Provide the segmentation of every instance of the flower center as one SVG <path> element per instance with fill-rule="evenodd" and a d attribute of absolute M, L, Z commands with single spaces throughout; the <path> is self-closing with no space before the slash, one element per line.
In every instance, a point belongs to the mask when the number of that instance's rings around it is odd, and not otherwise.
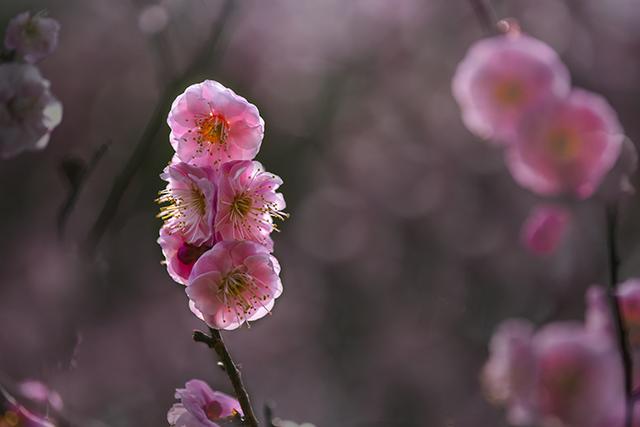
<path fill-rule="evenodd" d="M 499 103 L 505 107 L 512 107 L 516 106 L 522 102 L 524 98 L 525 94 L 521 83 L 517 81 L 512 80 L 508 80 L 501 83 L 495 88 L 495 96 Z"/>
<path fill-rule="evenodd" d="M 553 129 L 547 136 L 548 146 L 552 154 L 560 161 L 569 161 L 574 159 L 578 154 L 582 144 L 580 139 L 576 133 L 566 129 Z"/>
<path fill-rule="evenodd" d="M 206 214 L 206 199 L 202 191 L 195 186 L 187 189 L 166 189 L 159 192 L 159 196 L 156 200 L 157 203 L 166 205 L 160 207 L 160 211 L 157 217 L 162 219 L 166 222 L 174 220 L 178 221 L 178 226 L 182 227 L 186 226 L 186 222 L 185 218 L 189 218 L 191 213 L 201 217 Z"/>
<path fill-rule="evenodd" d="M 199 140 L 213 145 L 217 144 L 224 145 L 228 137 L 229 128 L 229 124 L 224 117 L 218 114 L 212 113 L 207 116 L 197 121 L 199 137 Z"/>
<path fill-rule="evenodd" d="M 218 420 L 221 418 L 223 411 L 222 405 L 217 401 L 213 401 L 209 403 L 203 408 L 209 420 L 214 421 Z"/>
<path fill-rule="evenodd" d="M 245 217 L 250 211 L 252 207 L 252 198 L 246 193 L 240 193 L 235 196 L 233 201 L 231 205 L 231 210 L 232 214 L 241 218 Z"/>

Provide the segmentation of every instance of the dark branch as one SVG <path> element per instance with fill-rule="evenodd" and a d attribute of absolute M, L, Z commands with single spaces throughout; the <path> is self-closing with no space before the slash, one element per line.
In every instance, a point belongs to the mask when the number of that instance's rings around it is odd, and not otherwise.
<path fill-rule="evenodd" d="M 211 337 L 200 331 L 194 331 L 193 338 L 196 342 L 202 342 L 215 351 L 219 359 L 222 363 L 227 374 L 231 382 L 244 414 L 243 419 L 244 423 L 251 427 L 258 427 L 258 421 L 251 405 L 248 393 L 243 383 L 239 369 L 232 359 L 226 347 L 219 331 L 209 327 Z"/>
<path fill-rule="evenodd" d="M 495 12 L 492 7 L 489 0 L 469 0 L 475 14 L 483 28 L 487 33 L 491 34 L 495 33 L 497 29 L 496 24 L 497 24 L 497 20 Z"/>
<path fill-rule="evenodd" d="M 148 121 L 143 133 L 134 150 L 121 172 L 116 178 L 104 205 L 90 231 L 85 246 L 88 252 L 93 252 L 104 234 L 116 213 L 121 200 L 125 192 L 140 166 L 147 157 L 148 152 L 152 146 L 168 112 L 173 100 L 185 82 L 192 78 L 216 56 L 215 49 L 219 46 L 224 30 L 234 8 L 234 0 L 227 0 L 218 18 L 214 24 L 210 37 L 203 45 L 194 62 L 179 76 L 170 83 L 164 90 L 157 105 Z"/>
<path fill-rule="evenodd" d="M 624 389 L 626 401 L 625 423 L 625 427 L 632 427 L 633 423 L 633 402 L 634 398 L 632 372 L 632 362 L 629 348 L 628 336 L 625 324 L 622 315 L 616 291 L 619 280 L 618 276 L 619 260 L 616 243 L 617 233 L 617 209 L 614 204 L 606 210 L 607 230 L 607 240 L 609 272 L 610 302 L 615 322 L 618 345 L 622 363 L 624 375 Z"/>

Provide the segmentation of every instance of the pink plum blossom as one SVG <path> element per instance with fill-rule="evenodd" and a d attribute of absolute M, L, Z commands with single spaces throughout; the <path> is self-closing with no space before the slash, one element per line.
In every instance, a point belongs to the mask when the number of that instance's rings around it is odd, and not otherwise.
<path fill-rule="evenodd" d="M 535 333 L 529 322 L 518 320 L 508 320 L 499 327 L 491 340 L 490 357 L 483 371 L 483 383 L 491 401 L 506 406 L 508 420 L 512 425 L 523 426 L 534 425 L 544 427 L 613 427 L 624 408 L 624 392 L 621 362 L 614 341 L 608 335 L 606 313 L 602 298 L 604 294 L 594 292 L 588 300 L 596 314 L 589 319 L 587 327 L 577 322 L 559 322 L 550 324 Z"/>
<path fill-rule="evenodd" d="M 216 244 L 213 248 L 202 255 L 194 265 L 185 291 L 190 299 L 190 307 L 194 314 L 213 328 L 232 330 L 249 321 L 254 321 L 263 317 L 273 308 L 275 301 L 282 292 L 282 285 L 279 277 L 280 267 L 277 261 L 264 246 L 248 241 L 224 241 Z"/>
<path fill-rule="evenodd" d="M 213 172 L 210 168 L 203 168 L 194 166 L 181 162 L 168 164 L 160 178 L 168 182 L 166 189 L 160 192 L 160 197 L 156 200 L 162 205 L 158 217 L 165 221 L 164 227 L 171 233 L 180 233 L 186 242 L 196 246 L 212 242 L 213 236 L 213 221 L 215 214 L 216 189 Z"/>
<path fill-rule="evenodd" d="M 272 250 L 273 243 L 269 235 L 276 228 L 273 222 L 273 218 L 284 219 L 286 215 L 283 211 L 285 207 L 283 194 L 275 192 L 283 182 L 279 177 L 265 171 L 262 165 L 256 161 L 233 161 L 225 164 L 221 167 L 219 182 L 218 206 L 215 221 L 216 230 L 224 240 L 248 240 L 256 242 Z"/>
<path fill-rule="evenodd" d="M 11 20 L 7 28 L 4 43 L 6 48 L 10 50 L 15 50 L 16 54 L 26 62 L 32 64 L 37 62 L 51 54 L 57 48 L 60 25 L 56 20 L 47 17 L 40 13 L 33 15 L 29 12 L 25 12 L 18 15 Z"/>
<path fill-rule="evenodd" d="M 570 89 L 570 80 L 568 71 L 553 49 L 541 41 L 521 34 L 492 37 L 478 41 L 469 50 L 466 56 L 459 65 L 453 78 L 452 86 L 453 94 L 461 108 L 464 123 L 470 131 L 483 138 L 492 140 L 499 143 L 507 143 L 511 140 L 520 120 L 526 112 L 550 98 L 561 98 L 567 95 Z"/>
<path fill-rule="evenodd" d="M 566 98 L 551 101 L 531 112 L 522 120 L 513 143 L 508 147 L 506 159 L 509 168 L 516 181 L 521 185 L 540 195 L 551 196 L 569 193 L 583 199 L 592 195 L 604 177 L 618 159 L 624 140 L 623 132 L 615 113 L 608 103 L 601 97 L 592 93 L 577 89 Z"/>
<path fill-rule="evenodd" d="M 211 248 L 212 244 L 204 243 L 200 245 L 196 245 L 188 243 L 182 234 L 173 232 L 165 227 L 160 228 L 160 235 L 158 242 L 161 247 L 165 259 L 165 263 L 169 274 L 173 280 L 182 285 L 186 285 L 194 264 L 202 254 Z"/>
<path fill-rule="evenodd" d="M 175 396 L 180 402 L 173 405 L 167 415 L 167 419 L 171 427 L 219 427 L 219 423 L 214 422 L 235 416 L 237 414 L 243 415 L 239 402 L 236 399 L 221 392 L 213 391 L 204 381 L 194 379 L 187 382 L 184 389 L 177 389 Z"/>
<path fill-rule="evenodd" d="M 531 341 L 533 336 L 533 326 L 525 320 L 512 319 L 501 324 L 492 337 L 490 344 L 490 358 L 482 371 L 482 381 L 489 399 L 495 403 L 508 407 L 507 417 L 510 423 L 517 425 L 525 425 L 533 420 L 534 414 L 532 395 L 535 379 L 535 360 Z"/>
<path fill-rule="evenodd" d="M 264 132 L 264 123 L 256 107 L 244 98 L 235 94 L 231 89 L 226 88 L 216 81 L 206 80 L 204 82 L 190 86 L 173 103 L 168 118 L 168 123 L 171 129 L 170 140 L 180 159 L 185 162 L 202 166 L 216 166 L 229 160 L 252 160 L 259 150 Z"/>
<path fill-rule="evenodd" d="M 26 150 L 36 150 L 43 149 L 48 143 L 51 131 L 62 121 L 62 105 L 51 93 L 49 89 L 49 83 L 34 66 L 26 64 L 7 63 L 0 65 L 0 157 L 5 158 L 12 157 Z"/>
<path fill-rule="evenodd" d="M 532 252 L 539 255 L 545 255 L 554 252 L 564 237 L 571 219 L 571 212 L 567 209 L 563 207 L 554 205 L 540 205 L 535 207 L 526 220 L 522 229 L 521 239 L 525 247 Z"/>
<path fill-rule="evenodd" d="M 632 278 L 619 285 L 617 292 L 617 296 L 619 300 L 622 315 L 628 335 L 629 342 L 631 350 L 631 354 L 634 364 L 633 368 L 634 386 L 640 388 L 640 279 Z"/>
<path fill-rule="evenodd" d="M 538 382 L 536 386 L 536 401 L 539 411 L 540 424 L 545 427 L 561 426 L 584 427 L 605 427 L 608 420 L 612 419 L 621 408 L 620 403 L 624 401 L 622 369 L 618 353 L 609 340 L 602 340 L 600 336 L 589 332 L 581 325 L 567 322 L 550 324 L 537 333 L 533 340 L 537 361 Z"/>

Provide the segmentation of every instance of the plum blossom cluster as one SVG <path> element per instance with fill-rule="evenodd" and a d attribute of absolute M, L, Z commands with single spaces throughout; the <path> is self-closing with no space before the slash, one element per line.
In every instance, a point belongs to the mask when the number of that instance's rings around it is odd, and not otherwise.
<path fill-rule="evenodd" d="M 593 196 L 625 150 L 633 150 L 632 143 L 625 147 L 625 135 L 615 112 L 605 99 L 594 93 L 571 87 L 569 72 L 553 49 L 541 41 L 518 32 L 482 39 L 474 44 L 459 65 L 452 82 L 453 94 L 461 108 L 463 121 L 470 131 L 502 148 L 506 164 L 515 181 L 523 187 L 543 197 L 567 197 L 582 200 Z M 571 213 L 560 205 L 537 207 L 523 228 L 523 239 L 528 248 L 537 253 L 550 253 L 558 245 L 570 222 Z M 626 183 L 625 176 L 632 171 L 620 166 L 616 184 Z M 636 154 L 624 153 L 630 157 Z"/>
<path fill-rule="evenodd" d="M 40 13 L 36 14 L 25 12 L 18 15 L 10 21 L 4 39 L 4 49 L 0 49 L 0 158 L 9 158 L 27 150 L 39 150 L 46 147 L 53 129 L 60 124 L 62 117 L 62 104 L 51 94 L 49 81 L 43 78 L 36 64 L 54 51 L 58 42 L 59 22 Z"/>
<path fill-rule="evenodd" d="M 504 322 L 498 327 L 490 343 L 490 357 L 482 373 L 483 386 L 490 400 L 506 407 L 508 421 L 515 426 L 570 427 L 623 427 L 625 420 L 625 403 L 622 367 L 616 345 L 615 331 L 605 292 L 602 288 L 595 286 L 587 291 L 587 310 L 584 322 L 558 322 L 549 324 L 536 331 L 531 323 L 525 320 L 511 319 Z M 640 324 L 640 280 L 631 280 L 621 285 L 617 296 L 621 302 L 623 318 L 630 327 L 630 337 L 635 340 Z M 636 369 L 640 368 L 640 348 L 636 342 L 633 349 Z M 639 425 L 637 417 L 634 426 Z"/>
<path fill-rule="evenodd" d="M 171 144 L 175 150 L 175 155 L 160 177 L 168 183 L 157 199 L 161 206 L 159 215 L 164 221 L 158 241 L 162 249 L 169 274 L 176 282 L 185 286 L 191 311 L 212 328 L 230 330 L 265 316 L 271 310 L 282 291 L 279 263 L 272 254 L 273 242 L 270 236 L 277 227 L 273 220 L 285 219 L 285 201 L 278 189 L 283 181 L 267 171 L 254 158 L 259 150 L 264 132 L 264 123 L 256 107 L 218 82 L 207 80 L 189 87 L 174 102 L 168 117 Z"/>

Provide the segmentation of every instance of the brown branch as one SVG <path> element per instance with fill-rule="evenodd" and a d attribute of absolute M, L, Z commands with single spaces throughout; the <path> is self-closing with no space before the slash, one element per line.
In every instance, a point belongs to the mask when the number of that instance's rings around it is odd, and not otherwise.
<path fill-rule="evenodd" d="M 193 338 L 196 342 L 202 342 L 215 351 L 224 368 L 231 382 L 243 412 L 243 420 L 245 424 L 251 427 L 257 427 L 259 423 L 250 402 L 249 396 L 244 385 L 241 377 L 241 373 L 231 357 L 226 347 L 219 331 L 209 327 L 211 337 L 200 331 L 194 331 Z"/>
<path fill-rule="evenodd" d="M 625 408 L 625 427 L 632 427 L 633 423 L 633 402 L 634 398 L 632 372 L 632 363 L 629 346 L 627 330 L 625 325 L 616 291 L 618 281 L 619 257 L 617 251 L 616 241 L 617 233 L 617 207 L 613 205 L 606 211 L 608 259 L 609 273 L 610 303 L 615 322 L 618 344 L 624 375 L 624 388 L 626 403 Z"/>
<path fill-rule="evenodd" d="M 230 18 L 234 7 L 234 0 L 227 0 L 224 4 L 219 16 L 214 25 L 210 36 L 198 53 L 195 60 L 182 74 L 167 85 L 160 97 L 160 101 L 156 106 L 146 125 L 142 135 L 129 159 L 114 182 L 102 209 L 92 227 L 85 243 L 85 249 L 89 252 L 93 252 L 104 234 L 116 213 L 121 200 L 132 179 L 143 162 L 148 156 L 148 152 L 152 146 L 168 112 L 173 100 L 185 82 L 194 77 L 203 67 L 209 63 L 210 59 L 216 57 L 215 49 L 219 46 L 227 22 Z"/>

